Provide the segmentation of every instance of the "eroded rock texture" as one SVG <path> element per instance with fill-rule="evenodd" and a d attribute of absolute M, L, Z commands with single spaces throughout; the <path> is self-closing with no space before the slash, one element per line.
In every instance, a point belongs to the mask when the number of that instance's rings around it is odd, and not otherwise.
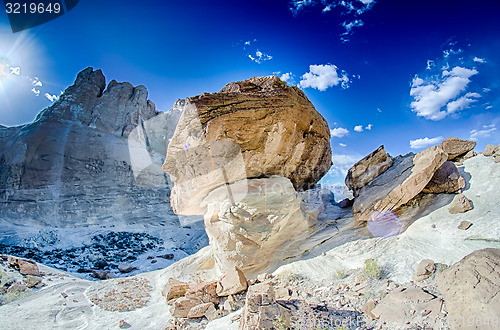
<path fill-rule="evenodd" d="M 296 189 L 301 190 L 310 188 L 328 171 L 331 165 L 330 133 L 326 121 L 314 108 L 302 91 L 295 87 L 289 87 L 275 76 L 253 78 L 243 81 L 230 83 L 218 93 L 200 95 L 186 100 L 186 108 L 170 144 L 163 168 L 171 177 L 175 185 L 172 191 L 171 200 L 174 211 L 179 214 L 202 214 L 206 211 L 199 206 L 204 197 L 213 189 L 225 184 L 248 178 L 268 177 L 277 175 L 288 178 Z"/>
<path fill-rule="evenodd" d="M 58 101 L 40 113 L 34 122 L 19 127 L 0 127 L 0 218 L 12 222 L 61 226 L 70 225 L 102 224 L 106 222 L 162 222 L 165 218 L 165 211 L 169 212 L 167 177 L 161 167 L 170 137 L 182 112 L 182 103 L 177 103 L 175 109 L 167 113 L 159 113 L 147 96 L 146 87 L 111 81 L 106 88 L 105 79 L 101 71 L 88 68 L 79 73 L 74 84 L 66 89 Z"/>

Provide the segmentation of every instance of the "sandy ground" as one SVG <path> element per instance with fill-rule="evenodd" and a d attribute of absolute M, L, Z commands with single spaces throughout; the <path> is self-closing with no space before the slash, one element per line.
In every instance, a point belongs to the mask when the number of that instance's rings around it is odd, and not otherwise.
<path fill-rule="evenodd" d="M 443 200 L 438 200 L 428 209 L 433 211 L 419 219 L 402 234 L 397 237 L 358 239 L 369 232 L 362 228 L 350 228 L 352 220 L 344 218 L 345 224 L 334 239 L 327 240 L 307 254 L 277 269 L 274 273 L 279 274 L 284 272 L 298 274 L 317 282 L 328 281 L 340 271 L 362 267 L 366 259 L 375 258 L 389 279 L 400 283 L 409 281 L 418 263 L 425 258 L 448 265 L 458 261 L 470 252 L 487 247 L 500 247 L 500 207 L 498 203 L 498 188 L 500 184 L 500 164 L 494 163 L 492 158 L 480 155 L 466 161 L 462 170 L 468 182 L 464 195 L 473 201 L 474 209 L 466 213 L 453 215 L 448 212 L 448 205 L 443 205 Z M 40 264 L 40 270 L 54 275 L 46 275 L 43 282 L 48 284 L 31 295 L 0 307 L 0 329 L 118 329 L 119 320 L 124 320 L 131 325 L 130 329 L 164 329 L 170 317 L 169 309 L 160 293 L 169 276 L 183 280 L 211 279 L 219 275 L 214 270 L 199 271 L 199 267 L 209 259 L 209 248 L 205 247 L 195 254 L 179 261 L 162 270 L 140 274 L 135 277 L 147 279 L 152 289 L 150 300 L 144 307 L 125 312 L 107 311 L 89 301 L 96 294 L 101 295 L 117 287 L 118 279 L 96 282 L 79 279 Z M 230 322 L 236 312 L 223 318 L 210 322 L 207 329 L 237 329 L 238 322 Z M 466 232 L 456 228 L 464 219 L 474 224 Z M 348 240 L 357 237 L 355 241 Z M 63 292 L 69 296 L 64 297 Z"/>

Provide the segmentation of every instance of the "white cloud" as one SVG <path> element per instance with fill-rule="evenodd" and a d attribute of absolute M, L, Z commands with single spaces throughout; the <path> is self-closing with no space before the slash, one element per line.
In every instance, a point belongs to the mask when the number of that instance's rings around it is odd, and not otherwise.
<path fill-rule="evenodd" d="M 52 102 L 56 101 L 56 99 L 57 101 L 59 97 L 55 95 L 52 95 L 48 93 L 46 93 L 44 94 L 46 98 Z"/>
<path fill-rule="evenodd" d="M 452 113 L 465 109 L 467 109 L 471 103 L 473 103 L 477 101 L 477 100 L 473 98 L 480 98 L 481 96 L 480 94 L 476 93 L 467 93 L 466 95 L 461 97 L 456 100 L 452 101 L 447 104 L 447 112 L 451 114 Z"/>
<path fill-rule="evenodd" d="M 362 157 L 354 156 L 355 155 L 337 154 L 333 154 L 332 157 L 332 162 L 333 164 L 329 171 L 329 174 L 337 176 L 341 175 L 345 177 L 347 173 L 347 172 L 355 163 L 359 161 Z"/>
<path fill-rule="evenodd" d="M 484 63 L 488 62 L 486 60 L 482 58 L 474 57 L 473 61 L 479 63 Z"/>
<path fill-rule="evenodd" d="M 40 90 L 38 90 L 33 87 L 31 91 L 32 92 L 36 95 L 34 96 L 39 96 L 40 92 Z"/>
<path fill-rule="evenodd" d="M 426 138 L 421 138 L 414 140 L 410 140 L 410 148 L 415 149 L 423 149 L 441 142 L 444 138 L 441 136 L 433 138 L 424 137 Z"/>
<path fill-rule="evenodd" d="M 337 128 L 331 129 L 330 132 L 332 138 L 335 137 L 340 138 L 348 134 L 350 132 L 345 128 L 339 127 Z"/>
<path fill-rule="evenodd" d="M 344 147 L 348 146 L 347 145 L 343 143 L 339 143 L 339 146 Z"/>
<path fill-rule="evenodd" d="M 339 74 L 337 66 L 328 64 L 326 65 L 310 65 L 309 68 L 311 70 L 303 75 L 302 76 L 298 86 L 302 88 L 314 88 L 324 92 L 329 87 L 341 85 L 344 90 L 349 87 L 350 79 L 349 81 L 348 75 L 345 71 L 341 71 L 339 76 Z"/>
<path fill-rule="evenodd" d="M 431 68 L 435 66 L 435 62 L 432 60 L 427 60 L 427 68 L 425 69 L 429 70 L 433 69 Z"/>
<path fill-rule="evenodd" d="M 377 108 L 377 112 L 380 113 L 382 113 L 382 110 L 379 108 Z"/>
<path fill-rule="evenodd" d="M 313 4 L 313 0 L 293 0 L 292 2 L 291 0 L 291 5 L 290 10 L 295 14 L 296 14 L 305 7 Z"/>
<path fill-rule="evenodd" d="M 365 128 L 367 130 L 371 130 L 373 126 L 372 124 L 368 124 Z"/>
<path fill-rule="evenodd" d="M 345 32 L 341 34 L 341 40 L 344 42 L 350 41 L 349 40 L 348 36 L 352 33 L 353 28 L 361 27 L 365 24 L 364 23 L 363 21 L 359 19 L 355 19 L 355 20 L 349 22 L 347 21 L 343 22 L 342 24 L 343 28 L 344 26 Z"/>
<path fill-rule="evenodd" d="M 466 94 L 465 99 L 457 99 L 455 103 L 453 102 L 467 87 L 470 82 L 470 77 L 478 74 L 478 70 L 455 66 L 451 71 L 445 70 L 441 73 L 441 78 L 437 77 L 433 77 L 427 82 L 417 76 L 414 79 L 410 90 L 410 94 L 415 100 L 410 104 L 412 111 L 417 113 L 417 115 L 431 120 L 440 120 L 455 112 L 469 107 L 474 100 L 470 99 L 472 94 Z M 440 110 L 445 106 L 448 108 L 443 111 Z M 473 93 L 476 98 L 481 95 Z"/>
<path fill-rule="evenodd" d="M 496 129 L 495 124 L 490 124 L 492 125 L 484 125 L 481 130 L 474 130 L 470 131 L 470 140 L 476 140 L 481 138 L 490 137 L 492 132 L 496 131 L 497 127 Z"/>
<path fill-rule="evenodd" d="M 33 86 L 37 87 L 41 87 L 43 85 L 41 81 L 37 78 L 35 78 L 32 82 Z"/>
<path fill-rule="evenodd" d="M 362 132 L 363 131 L 363 127 L 362 125 L 358 125 L 354 127 L 354 131 L 358 132 Z"/>
<path fill-rule="evenodd" d="M 327 5 L 323 8 L 322 12 L 328 12 L 332 10 L 332 5 Z"/>
<path fill-rule="evenodd" d="M 286 73 L 283 73 L 280 77 L 281 80 L 288 83 L 292 84 L 294 80 L 293 76 L 294 75 L 290 72 Z"/>
<path fill-rule="evenodd" d="M 259 64 L 265 61 L 271 60 L 273 57 L 258 50 L 255 53 L 255 54 L 253 57 L 250 53 L 248 56 L 251 60 Z"/>
<path fill-rule="evenodd" d="M 21 68 L 19 67 L 10 67 L 10 72 L 11 74 L 19 76 L 20 74 Z"/>

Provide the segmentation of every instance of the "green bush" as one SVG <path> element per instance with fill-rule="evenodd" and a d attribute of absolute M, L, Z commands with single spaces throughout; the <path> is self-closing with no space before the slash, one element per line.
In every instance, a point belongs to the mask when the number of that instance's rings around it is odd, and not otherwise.
<path fill-rule="evenodd" d="M 377 263 L 376 259 L 372 258 L 365 260 L 365 266 L 363 272 L 364 276 L 368 278 L 377 279 L 381 278 L 381 269 L 379 265 Z"/>

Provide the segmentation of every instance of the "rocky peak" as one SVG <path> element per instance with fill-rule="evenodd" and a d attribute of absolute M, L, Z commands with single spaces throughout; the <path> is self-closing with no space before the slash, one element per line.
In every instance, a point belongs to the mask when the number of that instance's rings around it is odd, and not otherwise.
<path fill-rule="evenodd" d="M 220 93 L 240 93 L 263 92 L 267 92 L 275 90 L 283 89 L 287 88 L 286 83 L 282 81 L 276 76 L 266 76 L 264 77 L 254 77 L 244 81 L 234 82 L 229 83 L 222 89 L 221 89 Z"/>

